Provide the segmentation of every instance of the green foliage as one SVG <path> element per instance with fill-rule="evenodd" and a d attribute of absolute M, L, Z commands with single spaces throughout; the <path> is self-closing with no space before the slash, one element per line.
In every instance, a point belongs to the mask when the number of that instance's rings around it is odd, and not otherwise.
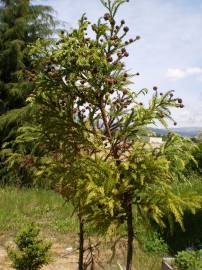
<path fill-rule="evenodd" d="M 201 270 L 202 268 L 202 250 L 198 250 L 200 251 L 183 251 L 177 253 L 175 261 L 177 268 L 178 266 L 180 270 Z"/>
<path fill-rule="evenodd" d="M 202 210 L 198 209 L 195 214 L 191 213 L 189 210 L 185 210 L 183 218 L 184 230 L 177 224 L 173 223 L 171 233 L 164 229 L 164 238 L 168 244 L 171 251 L 174 253 L 177 251 L 185 249 L 189 247 L 201 248 L 202 244 L 202 233 L 201 229 L 200 224 L 202 224 Z M 189 176 L 188 181 L 183 182 L 179 182 L 173 185 L 173 189 L 176 193 L 185 194 L 189 192 L 195 193 L 201 195 L 202 193 L 202 181 L 201 177 L 196 174 L 191 175 L 193 176 Z"/>
<path fill-rule="evenodd" d="M 11 184 L 21 186 L 30 186 L 35 184 L 33 180 L 33 172 L 37 162 L 37 156 L 41 154 L 43 150 L 38 143 L 38 130 L 33 128 L 25 131 L 28 133 L 32 132 L 32 137 L 27 135 L 26 137 L 21 133 L 26 129 L 23 127 L 19 128 L 19 132 L 15 133 L 15 137 L 18 134 L 15 141 L 8 142 L 3 145 L 0 153 L 0 157 L 2 162 L 3 167 L 0 171 L 1 175 L 1 184 Z M 42 186 L 41 185 L 38 181 L 38 186 Z M 35 136 L 33 137 L 34 132 Z"/>
<path fill-rule="evenodd" d="M 163 227 L 165 226 L 164 217 L 168 217 L 172 226 L 172 221 L 173 217 L 183 228 L 183 212 L 188 207 L 193 212 L 201 207 L 201 196 L 195 192 L 189 191 L 178 193 L 173 189 L 173 184 L 179 181 L 184 169 L 186 163 L 190 155 L 189 153 L 190 143 L 185 141 L 176 134 L 169 134 L 166 141 L 158 150 L 151 147 L 151 146 L 141 142 L 136 142 L 133 147 L 133 151 L 127 161 L 120 165 L 120 169 L 123 176 L 127 181 L 126 189 L 124 190 L 119 189 L 119 192 L 124 192 L 128 191 L 131 194 L 133 194 L 132 198 L 134 205 L 136 205 L 139 215 L 147 220 L 149 218 L 154 220 L 158 224 Z"/>
<path fill-rule="evenodd" d="M 164 256 L 169 254 L 169 249 L 167 244 L 160 234 L 155 231 L 151 230 L 152 231 L 145 231 L 145 228 L 138 233 L 138 240 L 141 246 L 141 249 L 145 252 L 152 256 L 153 255 L 155 255 Z"/>
<path fill-rule="evenodd" d="M 192 154 L 193 154 L 195 161 L 196 159 L 197 164 L 196 164 L 192 162 L 190 162 L 188 167 L 187 170 L 191 170 L 199 173 L 200 175 L 202 171 L 202 143 L 200 140 L 196 142 L 196 147 L 193 152 Z"/>
<path fill-rule="evenodd" d="M 17 270 L 36 270 L 40 269 L 44 266 L 42 265 L 48 264 L 49 258 L 48 252 L 50 248 L 50 244 L 48 243 L 44 243 L 43 240 L 39 239 L 39 230 L 40 229 L 36 228 L 33 224 L 28 227 L 19 233 L 16 238 L 15 241 L 17 248 L 17 250 L 10 250 L 9 252 L 9 256 L 13 263 L 13 267 Z"/>

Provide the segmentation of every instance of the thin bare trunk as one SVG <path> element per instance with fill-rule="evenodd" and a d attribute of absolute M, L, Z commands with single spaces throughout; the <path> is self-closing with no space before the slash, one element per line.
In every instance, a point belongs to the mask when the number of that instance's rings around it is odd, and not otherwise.
<path fill-rule="evenodd" d="M 79 270 L 84 270 L 84 222 L 81 216 L 79 216 Z"/>
<path fill-rule="evenodd" d="M 132 208 L 132 204 L 130 201 L 127 206 L 127 228 L 128 238 L 127 257 L 127 261 L 126 270 L 131 270 L 132 268 L 133 252 L 133 240 L 134 236 L 133 225 L 133 217 Z"/>

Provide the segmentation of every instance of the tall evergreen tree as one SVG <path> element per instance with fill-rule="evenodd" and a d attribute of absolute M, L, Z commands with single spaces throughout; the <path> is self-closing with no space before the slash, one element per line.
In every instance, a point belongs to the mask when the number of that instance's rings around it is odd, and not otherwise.
<path fill-rule="evenodd" d="M 38 39 L 44 39 L 51 35 L 55 24 L 52 14 L 52 8 L 48 6 L 34 5 L 28 0 L 1 0 L 0 13 L 0 128 L 4 130 L 1 134 L 1 143 L 11 130 L 11 126 L 20 120 L 21 120 L 22 115 L 25 111 L 25 101 L 27 96 L 29 95 L 33 88 L 33 82 L 29 79 L 27 81 L 27 75 L 34 72 L 32 68 L 31 60 L 28 54 L 28 45 L 33 44 Z M 5 130 L 5 125 L 8 126 L 10 122 L 11 125 Z"/>
<path fill-rule="evenodd" d="M 49 6 L 33 4 L 31 0 L 0 0 L 0 149 L 4 143 L 15 139 L 17 129 L 30 114 L 29 106 L 26 106 L 26 99 L 30 94 L 33 89 L 34 84 L 33 79 L 36 72 L 31 63 L 31 58 L 29 54 L 29 46 L 35 43 L 39 39 L 46 39 L 50 38 L 56 25 L 53 15 L 53 9 Z M 1 176 L 5 176 L 9 170 L 1 162 L 0 167 L 0 172 Z M 4 157 L 0 159 L 4 162 Z"/>

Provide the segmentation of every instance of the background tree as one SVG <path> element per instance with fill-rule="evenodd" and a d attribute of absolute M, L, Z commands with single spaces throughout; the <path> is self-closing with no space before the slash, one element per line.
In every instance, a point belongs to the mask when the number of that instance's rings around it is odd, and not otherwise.
<path fill-rule="evenodd" d="M 26 106 L 26 99 L 33 90 L 33 80 L 36 70 L 34 70 L 31 62 L 31 58 L 29 54 L 29 45 L 34 44 L 37 39 L 45 39 L 51 36 L 56 22 L 53 18 L 52 14 L 53 10 L 51 7 L 42 5 L 35 5 L 27 0 L 0 0 L 0 7 L 0 145 L 1 147 L 3 142 L 7 142 L 15 138 L 16 130 L 22 123 L 24 118 L 30 114 L 29 106 Z M 5 166 L 1 171 L 3 175 L 7 174 Z"/>
<path fill-rule="evenodd" d="M 44 155 L 36 168 L 38 176 L 42 174 L 54 179 L 55 184 L 60 193 L 74 204 L 79 217 L 82 209 L 82 221 L 92 222 L 95 226 L 108 228 L 112 225 L 119 225 L 125 222 L 127 226 L 128 244 L 126 269 L 130 270 L 132 266 L 134 230 L 133 222 L 135 210 L 141 216 L 164 226 L 163 217 L 168 216 L 175 219 L 182 225 L 183 210 L 188 206 L 192 211 L 200 207 L 201 197 L 194 194 L 182 194 L 174 192 L 172 188 L 172 183 L 178 181 L 186 163 L 191 157 L 188 150 L 192 147 L 190 142 L 184 142 L 180 137 L 170 134 L 161 149 L 155 149 L 144 141 L 143 135 L 149 134 L 147 125 L 159 122 L 167 127 L 167 120 L 172 120 L 170 107 L 183 107 L 182 100 L 174 97 L 173 91 L 159 93 L 157 86 L 153 88 L 154 93 L 148 104 L 144 106 L 139 100 L 142 94 L 146 94 L 148 90 L 134 91 L 129 88 L 132 76 L 125 67 L 124 59 L 129 56 L 127 49 L 129 45 L 139 40 L 139 35 L 135 38 L 125 39 L 129 30 L 124 21 L 116 22 L 116 14 L 120 5 L 128 1 L 123 0 L 101 1 L 107 10 L 106 14 L 98 20 L 97 24 L 91 24 L 85 15 L 80 19 L 78 28 L 69 33 L 62 31 L 58 42 L 47 48 L 42 41 L 33 47 L 32 54 L 38 56 L 32 60 L 39 71 L 36 77 L 36 89 L 29 98 L 31 105 L 39 109 L 33 117 L 33 125 L 25 128 L 20 138 L 24 141 L 35 140 L 44 150 Z M 83 245 L 80 245 L 80 270 L 84 269 L 85 265 L 82 260 Z M 93 36 L 88 35 L 89 25 L 93 32 Z M 81 233 L 80 243 L 83 242 Z"/>

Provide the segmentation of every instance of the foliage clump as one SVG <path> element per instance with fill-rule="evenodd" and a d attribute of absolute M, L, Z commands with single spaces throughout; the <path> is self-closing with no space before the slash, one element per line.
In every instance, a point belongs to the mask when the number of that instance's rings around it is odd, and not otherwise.
<path fill-rule="evenodd" d="M 143 230 L 138 238 L 139 243 L 140 242 L 142 250 L 150 255 L 157 255 L 164 256 L 168 254 L 169 254 L 169 249 L 167 244 L 159 233 L 155 231 L 147 232 L 147 235 Z"/>
<path fill-rule="evenodd" d="M 43 242 L 44 241 L 39 238 L 39 230 L 36 226 L 30 225 L 19 233 L 16 238 L 15 241 L 17 248 L 12 250 L 8 251 L 9 256 L 12 261 L 13 267 L 17 270 L 36 270 L 40 269 L 49 262 L 49 250 L 51 245 L 52 244 Z"/>
<path fill-rule="evenodd" d="M 202 268 L 202 250 L 195 251 L 191 250 L 186 250 L 188 251 L 182 251 L 177 253 L 175 261 L 177 267 L 181 270 L 201 270 Z"/>

